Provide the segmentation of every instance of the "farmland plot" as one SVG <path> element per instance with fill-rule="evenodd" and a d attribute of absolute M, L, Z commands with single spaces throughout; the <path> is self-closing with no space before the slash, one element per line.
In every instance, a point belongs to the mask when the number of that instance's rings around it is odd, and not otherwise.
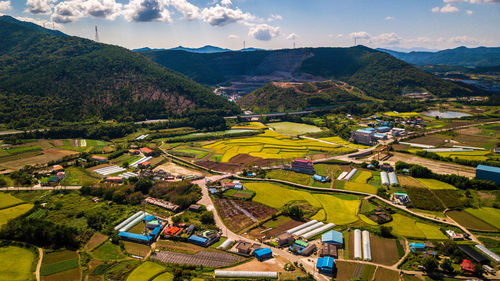
<path fill-rule="evenodd" d="M 360 204 L 360 200 L 357 196 L 347 195 L 340 195 L 318 194 L 313 194 L 313 197 L 317 199 L 321 204 L 326 214 L 326 221 L 334 223 L 337 225 L 349 224 L 358 220 L 357 213 L 359 209 Z M 317 219 L 320 217 L 313 216 L 312 219 Z"/>
<path fill-rule="evenodd" d="M 465 210 L 465 211 L 495 227 L 500 230 L 500 210 L 498 209 L 487 207 L 483 207 L 481 208 L 475 209 L 469 208 Z"/>
<path fill-rule="evenodd" d="M 479 231 L 485 231 L 494 232 L 498 231 L 498 230 L 489 224 L 479 219 L 467 212 L 463 211 L 453 210 L 455 211 L 450 211 L 446 213 L 448 216 L 461 225 L 469 229 Z"/>
<path fill-rule="evenodd" d="M 285 135 L 289 135 L 293 136 L 302 135 L 308 133 L 312 133 L 321 132 L 322 130 L 318 127 L 311 125 L 299 123 L 287 122 L 275 122 L 277 123 L 272 123 L 266 124 L 267 126 L 272 128 L 277 132 Z"/>
<path fill-rule="evenodd" d="M 33 272 L 34 270 L 35 254 L 28 249 L 19 247 L 10 246 L 0 248 L 0 280 L 18 281 L 35 280 Z"/>

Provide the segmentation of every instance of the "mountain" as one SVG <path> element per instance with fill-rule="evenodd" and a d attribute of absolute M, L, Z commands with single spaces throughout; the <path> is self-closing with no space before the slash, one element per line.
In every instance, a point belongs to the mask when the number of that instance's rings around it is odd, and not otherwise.
<path fill-rule="evenodd" d="M 362 94 L 359 90 L 345 83 L 338 81 L 323 81 L 321 82 L 307 82 L 303 83 L 289 82 L 271 82 L 247 95 L 237 101 L 243 108 L 250 109 L 255 112 L 278 112 L 298 110 L 303 110 L 309 108 L 313 108 L 338 105 L 348 102 L 362 102 L 370 99 Z"/>
<path fill-rule="evenodd" d="M 66 34 L 60 31 L 54 29 L 50 29 L 42 27 L 31 22 L 29 22 L 21 21 L 13 17 L 9 16 L 0 16 L 0 21 L 5 22 L 11 23 L 23 26 L 29 29 L 39 31 L 48 34 L 58 36 L 67 36 Z"/>
<path fill-rule="evenodd" d="M 436 52 L 400 52 L 384 49 L 377 49 L 379 50 L 388 53 L 397 58 L 414 65 L 441 65 L 464 66 L 470 67 L 485 66 L 495 66 L 500 65 L 500 47 L 479 47 L 475 48 L 459 47 L 454 49 L 449 49 Z"/>
<path fill-rule="evenodd" d="M 173 51 L 183 51 L 195 53 L 211 53 L 228 52 L 233 50 L 218 47 L 214 46 L 207 45 L 199 48 L 188 48 L 180 46 L 174 48 L 168 49 L 152 49 L 148 47 L 146 47 L 138 49 L 134 49 L 133 51 L 138 52 L 160 51 L 172 50 Z"/>
<path fill-rule="evenodd" d="M 160 64 L 179 72 L 202 84 L 213 86 L 218 85 L 224 85 L 229 92 L 248 93 L 263 86 L 272 81 L 289 81 L 296 82 L 321 81 L 330 79 L 341 80 L 361 89 L 368 95 L 383 99 L 392 99 L 396 96 L 400 96 L 404 90 L 424 89 L 438 96 L 452 96 L 473 94 L 471 90 L 423 71 L 388 54 L 362 46 L 347 48 L 308 48 L 245 52 L 230 52 L 206 54 L 199 54 L 180 51 L 169 51 L 145 52 L 141 54 Z"/>
<path fill-rule="evenodd" d="M 239 112 L 239 108 L 225 99 L 214 94 L 208 89 L 164 67 L 154 63 L 140 54 L 115 46 L 97 43 L 90 40 L 68 36 L 56 36 L 48 33 L 36 26 L 15 22 L 10 17 L 4 16 L 0 18 L 0 94 L 0 123 L 17 122 L 47 124 L 55 120 L 64 121 L 81 121 L 98 119 L 139 120 L 147 118 L 165 118 L 185 115 L 191 112 L 201 110 L 216 110 L 220 113 L 231 114 Z"/>

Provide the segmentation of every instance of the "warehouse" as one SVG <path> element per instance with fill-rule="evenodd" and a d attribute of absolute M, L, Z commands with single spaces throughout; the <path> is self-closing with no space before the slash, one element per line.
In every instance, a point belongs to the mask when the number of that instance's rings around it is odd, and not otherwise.
<path fill-rule="evenodd" d="M 330 257 L 320 257 L 322 258 L 318 258 L 317 262 L 316 267 L 321 273 L 332 274 L 334 270 L 335 267 L 334 258 Z"/>
<path fill-rule="evenodd" d="M 467 245 L 458 245 L 458 248 L 476 262 L 480 264 L 489 264 L 490 261 L 485 257 L 473 249 L 471 246 Z"/>
<path fill-rule="evenodd" d="M 262 261 L 269 258 L 272 258 L 272 252 L 270 248 L 261 248 L 254 251 L 254 256 L 260 261 Z"/>
<path fill-rule="evenodd" d="M 338 247 L 342 248 L 344 243 L 343 239 L 343 235 L 342 233 L 337 231 L 331 230 L 331 231 L 324 233 L 321 238 L 321 242 L 325 244 L 325 243 L 334 245 Z"/>
<path fill-rule="evenodd" d="M 320 257 L 330 256 L 331 257 L 336 258 L 338 257 L 338 253 L 337 248 L 335 245 L 328 243 L 324 243 L 322 246 L 320 253 Z"/>
<path fill-rule="evenodd" d="M 499 167 L 495 167 L 483 165 L 478 165 L 476 169 L 476 178 L 478 179 L 485 180 L 489 180 L 494 182 L 498 185 L 500 185 L 500 169 Z"/>

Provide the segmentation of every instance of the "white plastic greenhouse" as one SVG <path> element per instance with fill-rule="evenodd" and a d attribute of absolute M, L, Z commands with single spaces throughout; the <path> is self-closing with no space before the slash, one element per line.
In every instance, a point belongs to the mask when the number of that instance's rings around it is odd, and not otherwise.
<path fill-rule="evenodd" d="M 388 186 L 389 184 L 389 180 L 387 172 L 382 171 L 381 173 L 380 171 L 381 184 L 384 185 Z"/>
<path fill-rule="evenodd" d="M 399 184 L 396 174 L 393 172 L 392 172 L 388 174 L 389 178 L 390 185 L 392 186 L 399 185 Z"/>
<path fill-rule="evenodd" d="M 343 172 L 338 176 L 337 180 L 341 180 L 345 178 L 344 177 L 349 173 L 345 171 Z"/>
<path fill-rule="evenodd" d="M 348 181 L 355 175 L 358 170 L 356 168 L 352 170 L 348 173 L 348 175 L 343 179 L 347 181 Z"/>
<path fill-rule="evenodd" d="M 122 222 L 116 226 L 115 227 L 114 229 L 117 230 L 123 227 L 136 218 L 141 215 L 142 215 L 143 211 L 138 211 L 138 212 L 131 216 L 126 219 Z"/>
<path fill-rule="evenodd" d="M 229 277 L 238 278 L 272 278 L 277 279 L 278 277 L 278 273 L 276 272 L 253 271 L 231 271 L 215 270 L 215 277 L 218 278 L 231 278 Z"/>
<path fill-rule="evenodd" d="M 361 236 L 361 230 L 357 229 L 355 230 L 354 231 L 354 259 L 362 259 L 362 255 Z"/>
<path fill-rule="evenodd" d="M 147 213 L 143 213 L 130 222 L 119 230 L 121 232 L 125 232 L 132 228 L 132 227 L 138 223 L 144 218 L 150 214 Z"/>
<path fill-rule="evenodd" d="M 336 225 L 332 223 L 329 223 L 319 228 L 313 230 L 302 235 L 302 237 L 305 239 L 309 239 L 307 238 L 313 237 L 334 227 Z"/>
<path fill-rule="evenodd" d="M 229 238 L 223 242 L 218 248 L 217 246 L 217 249 L 224 250 L 226 250 L 232 243 L 234 241 Z"/>
<path fill-rule="evenodd" d="M 291 234 L 302 229 L 312 225 L 318 222 L 317 220 L 312 220 L 308 222 L 295 227 L 288 230 L 286 231 Z"/>
<path fill-rule="evenodd" d="M 371 261 L 372 259 L 371 253 L 370 236 L 368 231 L 364 230 L 362 233 L 363 248 L 364 260 L 367 261 Z"/>
<path fill-rule="evenodd" d="M 490 250 L 485 247 L 486 246 L 481 245 L 477 244 L 479 245 L 474 246 L 486 255 L 492 259 L 497 263 L 500 263 L 500 257 L 496 254 Z"/>
<path fill-rule="evenodd" d="M 317 222 L 317 223 L 310 226 L 302 229 L 293 233 L 293 234 L 297 236 L 301 236 L 302 235 L 318 228 L 322 227 L 325 224 L 322 222 Z"/>

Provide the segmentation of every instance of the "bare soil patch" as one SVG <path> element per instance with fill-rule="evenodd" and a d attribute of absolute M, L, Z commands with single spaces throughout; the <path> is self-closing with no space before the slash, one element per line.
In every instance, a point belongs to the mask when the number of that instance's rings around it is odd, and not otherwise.
<path fill-rule="evenodd" d="M 86 250 L 91 251 L 102 243 L 107 240 L 108 236 L 105 235 L 97 232 L 93 234 L 93 235 L 84 247 Z"/>
<path fill-rule="evenodd" d="M 274 237 L 275 237 L 279 234 L 287 230 L 295 227 L 299 225 L 305 223 L 303 222 L 292 219 L 288 221 L 271 230 L 261 233 L 263 231 L 267 229 L 265 227 L 261 227 L 255 228 L 248 232 L 247 236 L 252 239 L 265 237 L 264 238 L 264 239 L 268 239 Z"/>
<path fill-rule="evenodd" d="M 471 178 L 475 177 L 475 168 L 451 163 L 436 161 L 429 159 L 424 158 L 413 155 L 394 152 L 394 155 L 386 161 L 394 165 L 396 161 L 401 161 L 412 164 L 416 164 L 427 167 L 434 172 L 440 174 L 457 174 Z"/>
<path fill-rule="evenodd" d="M 387 268 L 378 267 L 376 270 L 374 281 L 398 281 L 399 279 L 399 274 L 397 271 L 386 269 Z"/>
<path fill-rule="evenodd" d="M 175 164 L 176 163 L 171 162 L 167 162 L 158 166 L 154 169 L 154 171 L 163 170 L 175 176 L 181 175 L 182 176 L 194 175 L 197 176 L 202 176 L 203 174 L 202 172 L 187 168 L 183 166 Z"/>
<path fill-rule="evenodd" d="M 125 241 L 124 242 L 125 250 L 130 254 L 144 257 L 149 253 L 151 249 L 149 246 L 131 242 Z"/>
<path fill-rule="evenodd" d="M 269 259 L 262 262 L 260 262 L 256 259 L 252 259 L 251 261 L 235 266 L 236 267 L 227 268 L 227 270 L 234 271 L 262 271 L 281 272 L 285 272 L 284 267 L 284 263 L 281 262 L 277 259 Z"/>
<path fill-rule="evenodd" d="M 337 270 L 336 276 L 334 276 L 334 280 L 342 281 L 346 281 L 351 280 L 354 272 L 357 265 L 356 263 L 346 262 L 338 260 L 335 261 L 335 262 Z M 385 281 L 389 281 L 391 280 L 387 280 Z"/>
<path fill-rule="evenodd" d="M 245 201 L 226 199 L 215 199 L 215 205 L 219 214 L 227 227 L 233 231 L 237 232 L 257 222 L 270 216 L 278 210 L 256 202 L 249 201 Z"/>
<path fill-rule="evenodd" d="M 399 243 L 399 241 L 392 239 L 383 238 L 374 236 L 375 235 L 370 235 L 372 259 L 373 262 L 385 265 L 392 265 L 396 263 L 399 259 L 399 257 L 396 243 Z"/>

